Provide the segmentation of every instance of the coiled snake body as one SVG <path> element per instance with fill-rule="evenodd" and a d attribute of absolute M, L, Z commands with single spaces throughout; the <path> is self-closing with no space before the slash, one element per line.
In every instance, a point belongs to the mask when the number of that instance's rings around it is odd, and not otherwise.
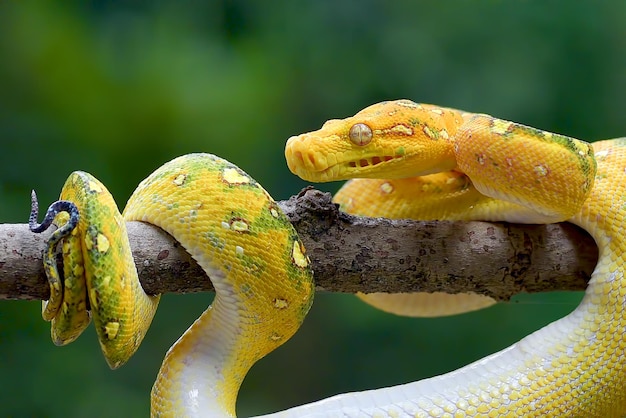
<path fill-rule="evenodd" d="M 569 315 L 528 336 L 512 346 L 451 373 L 395 387 L 341 395 L 271 415 L 281 417 L 619 417 L 626 414 L 626 322 L 625 243 L 623 232 L 626 216 L 626 139 L 621 138 L 592 144 L 481 115 L 400 100 L 372 105 L 350 118 L 328 121 L 320 130 L 290 138 L 285 151 L 290 170 L 308 181 L 327 181 L 358 178 L 347 183 L 335 198 L 344 210 L 363 215 L 425 219 L 485 220 L 540 223 L 568 220 L 590 232 L 599 247 L 599 260 L 581 304 Z M 213 278 L 218 298 L 168 352 L 152 392 L 152 416 L 234 416 L 236 394 L 243 377 L 254 362 L 290 337 L 296 331 L 310 305 L 313 288 L 306 255 L 293 229 L 264 190 L 242 171 L 217 157 L 198 154 L 179 158 L 160 168 L 138 187 L 125 210 L 125 219 L 137 219 L 159 225 L 179 240 Z M 124 354 L 107 354 L 112 367 L 121 364 L 134 352 L 147 328 L 156 302 L 148 297 L 142 315 L 136 315 L 133 307 L 114 308 L 132 314 L 129 318 L 104 306 L 121 306 L 118 300 L 109 303 L 98 299 L 114 282 L 130 288 L 130 274 L 120 267 L 121 281 L 108 272 L 94 278 L 85 262 L 89 289 L 90 304 L 105 319 L 95 319 L 102 343 L 123 341 Z M 81 237 L 84 258 L 101 262 L 118 242 L 99 211 L 94 224 L 87 224 L 90 204 L 79 203 L 80 222 L 71 235 Z M 463 308 L 436 308 L 436 315 L 473 309 L 493 303 L 487 296 L 443 296 L 444 302 L 465 302 Z M 93 194 L 99 201 L 105 187 L 83 172 L 70 177 L 69 183 L 83 183 L 79 196 Z M 400 307 L 401 314 L 433 315 L 422 294 L 399 297 L 422 304 L 422 308 Z M 364 300 L 384 308 L 399 295 L 363 295 Z M 66 305 L 52 300 L 66 313 L 85 302 Z M 53 337 L 60 343 L 62 333 L 53 331 Z M 65 255 L 76 253 L 64 244 Z M 70 191 L 67 198 L 73 201 L 77 194 Z"/>

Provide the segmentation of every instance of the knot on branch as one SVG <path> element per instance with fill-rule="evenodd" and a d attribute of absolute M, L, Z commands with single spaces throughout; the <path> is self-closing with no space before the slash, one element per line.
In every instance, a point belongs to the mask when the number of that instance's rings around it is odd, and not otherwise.
<path fill-rule="evenodd" d="M 327 192 L 323 192 L 312 187 L 308 186 L 295 196 L 291 196 L 288 200 L 279 202 L 280 207 L 300 234 L 310 235 L 312 239 L 327 234 L 329 229 L 336 224 L 342 214 L 339 210 L 338 205 L 332 202 L 332 195 Z"/>

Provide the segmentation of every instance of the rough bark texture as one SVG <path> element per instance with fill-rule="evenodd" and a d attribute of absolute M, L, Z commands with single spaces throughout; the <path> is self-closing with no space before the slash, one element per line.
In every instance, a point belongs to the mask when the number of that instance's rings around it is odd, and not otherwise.
<path fill-rule="evenodd" d="M 471 291 L 489 295 L 499 300 L 507 300 L 516 293 L 558 290 L 583 290 L 597 261 L 597 249 L 591 237 L 584 231 L 571 224 L 531 225 L 479 222 L 424 222 L 375 218 L 358 218 L 339 212 L 328 194 L 312 189 L 306 189 L 298 195 L 279 203 L 300 235 L 311 259 L 318 290 L 337 292 L 386 292 L 445 291 L 451 293 Z M 127 226 L 133 253 L 143 287 L 149 293 L 183 293 L 213 290 L 210 280 L 197 264 L 172 237 L 158 228 L 139 222 L 128 222 Z M 24 224 L 0 224 L 0 299 L 47 299 L 49 291 L 41 263 L 41 257 L 48 234 L 32 234 Z"/>

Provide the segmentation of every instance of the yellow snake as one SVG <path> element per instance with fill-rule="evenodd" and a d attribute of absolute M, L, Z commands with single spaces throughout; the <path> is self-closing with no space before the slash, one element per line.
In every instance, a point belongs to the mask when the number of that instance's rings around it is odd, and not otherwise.
<path fill-rule="evenodd" d="M 285 151 L 290 170 L 309 181 L 328 181 L 362 177 L 348 182 L 335 198 L 345 210 L 364 215 L 426 219 L 479 219 L 537 223 L 567 220 L 585 228 L 597 242 L 601 255 L 583 300 L 572 314 L 530 335 L 509 348 L 453 372 L 409 384 L 363 392 L 345 394 L 271 415 L 278 417 L 478 417 L 523 416 L 620 417 L 626 413 L 625 334 L 624 240 L 621 235 L 626 216 L 626 139 L 598 142 L 594 145 L 494 118 L 402 100 L 372 105 L 350 118 L 328 121 L 320 130 L 290 138 Z M 168 351 L 152 391 L 152 416 L 233 417 L 238 388 L 251 365 L 294 334 L 310 306 L 313 287 L 306 254 L 293 229 L 266 192 L 244 172 L 220 158 L 198 153 L 168 162 L 140 184 L 128 203 L 122 220 L 105 188 L 88 173 L 72 173 L 61 195 L 62 203 L 53 204 L 40 228 L 36 223 L 36 204 L 31 217 L 31 228 L 41 231 L 54 216 L 62 227 L 53 236 L 45 260 L 51 283 L 51 298 L 44 307 L 45 317 L 53 319 L 53 337 L 58 344 L 75 338 L 77 333 L 69 325 L 77 308 L 89 304 L 105 355 L 113 368 L 120 365 L 135 351 L 149 324 L 157 301 L 141 292 L 127 297 L 125 289 L 138 289 L 123 226 L 123 219 L 149 221 L 170 233 L 196 258 L 212 279 L 218 295 L 213 304 Z M 64 277 L 86 275 L 88 301 L 60 296 L 60 282 L 51 260 L 56 241 L 63 240 Z M 469 304 L 459 310 L 475 309 L 492 301 L 467 295 L 450 297 L 452 301 L 470 298 Z M 362 298 L 382 307 L 399 295 L 367 295 Z M 401 307 L 402 313 L 431 315 L 431 308 Z M 125 258 L 123 262 L 112 257 L 118 250 Z M 407 299 L 424 302 L 424 294 Z"/>
<path fill-rule="evenodd" d="M 51 297 L 44 305 L 44 319 L 52 320 L 52 338 L 56 344 L 65 344 L 74 340 L 90 321 L 85 308 L 89 305 L 104 355 L 111 368 L 118 368 L 135 352 L 149 327 L 158 303 L 158 296 L 147 296 L 141 288 L 131 254 L 124 221 L 144 221 L 160 227 L 175 237 L 209 275 L 216 290 L 216 296 L 212 304 L 170 349 L 164 360 L 151 394 L 151 414 L 156 417 L 235 417 L 235 401 L 241 382 L 254 363 L 289 339 L 299 327 L 310 307 L 313 295 L 312 275 L 304 248 L 289 221 L 269 195 L 257 182 L 233 164 L 209 154 L 190 154 L 173 160 L 162 166 L 140 184 L 127 203 L 123 217 L 119 213 L 112 197 L 101 183 L 88 173 L 75 172 L 70 175 L 61 192 L 60 201 L 52 204 L 41 226 L 36 224 L 37 204 L 34 196 L 30 227 L 38 233 L 49 226 L 54 217 L 63 226 L 53 233 L 44 260 L 50 282 Z M 63 240 L 64 279 L 62 284 L 56 271 L 55 244 Z"/>
<path fill-rule="evenodd" d="M 358 178 L 347 183 L 334 197 L 344 210 L 360 215 L 423 219 L 506 221 L 528 223 L 542 223 L 569 220 L 591 233 L 599 248 L 600 257 L 581 303 L 571 314 L 526 337 L 510 347 L 451 373 L 400 386 L 339 396 L 317 403 L 293 409 L 280 416 L 401 417 L 619 417 L 626 415 L 626 282 L 624 276 L 626 263 L 624 230 L 626 226 L 626 138 L 593 143 L 593 148 L 584 142 L 491 117 L 402 100 L 374 104 L 343 120 L 329 120 L 317 131 L 290 138 L 285 149 L 290 171 L 309 181 L 328 181 Z M 363 296 L 365 300 L 388 310 L 420 315 L 431 315 L 433 308 L 423 295 L 374 295 Z M 452 309 L 453 313 L 493 303 L 487 298 L 435 295 L 444 302 L 464 301 L 465 307 Z M 417 309 L 397 304 L 397 298 L 426 303 Z M 435 309 L 438 314 L 450 312 L 445 307 Z"/>

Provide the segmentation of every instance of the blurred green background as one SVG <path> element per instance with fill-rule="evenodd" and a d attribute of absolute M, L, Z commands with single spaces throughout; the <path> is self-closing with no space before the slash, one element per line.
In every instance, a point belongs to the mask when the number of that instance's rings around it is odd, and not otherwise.
<path fill-rule="evenodd" d="M 35 187 L 42 202 L 54 201 L 68 173 L 79 168 L 93 173 L 109 187 L 121 206 L 141 179 L 165 161 L 185 153 L 200 151 L 215 153 L 239 165 L 264 185 L 276 199 L 285 199 L 306 185 L 289 173 L 283 158 L 283 147 L 288 136 L 318 128 L 326 119 L 345 117 L 376 101 L 401 98 L 487 113 L 589 141 L 623 135 L 626 79 L 626 2 L 614 1 L 344 1 L 331 0 L 246 2 L 233 0 L 205 2 L 126 2 L 123 6 L 114 1 L 4 2 L 0 4 L 0 215 L 1 222 L 22 223 L 28 218 L 30 189 Z M 501 348 L 575 308 L 581 294 L 525 297 L 481 312 L 441 319 L 404 319 L 377 312 L 347 295 L 319 294 L 303 329 L 287 344 L 254 367 L 244 383 L 237 408 L 241 416 L 270 412 L 338 393 L 398 384 L 451 370 Z M 166 350 L 210 302 L 212 295 L 165 295 L 152 327 L 137 354 L 120 371 L 110 371 L 103 360 L 92 329 L 74 344 L 59 349 L 50 342 L 48 325 L 40 319 L 39 302 L 0 301 L 0 416 L 100 417 L 149 415 L 149 391 Z M 339 184 L 321 186 L 333 192 Z"/>

